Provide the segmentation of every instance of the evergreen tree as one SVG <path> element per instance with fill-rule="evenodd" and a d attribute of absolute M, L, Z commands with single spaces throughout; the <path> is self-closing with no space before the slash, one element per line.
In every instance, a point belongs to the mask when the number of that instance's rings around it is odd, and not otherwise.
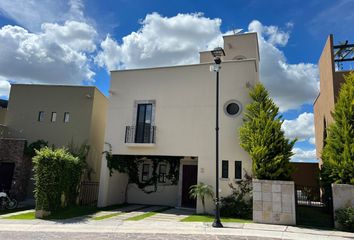
<path fill-rule="evenodd" d="M 282 120 L 282 116 L 278 115 L 279 109 L 270 97 L 265 87 L 261 84 L 257 84 L 249 94 L 254 101 L 247 106 L 243 125 L 240 129 L 240 144 L 250 155 L 253 162 L 253 174 L 255 178 L 273 180 L 290 180 L 293 169 L 289 161 L 293 154 L 292 151 L 293 146 L 297 140 L 290 141 L 284 136 L 284 132 L 281 130 Z"/>
<path fill-rule="evenodd" d="M 345 81 L 342 85 L 336 102 L 334 111 L 332 115 L 334 119 L 334 123 L 329 126 L 327 130 L 327 137 L 325 140 L 325 145 L 323 149 L 322 156 L 323 163 L 321 173 L 321 177 L 324 184 L 338 183 L 347 184 L 354 184 L 354 72 L 352 72 L 345 76 Z"/>

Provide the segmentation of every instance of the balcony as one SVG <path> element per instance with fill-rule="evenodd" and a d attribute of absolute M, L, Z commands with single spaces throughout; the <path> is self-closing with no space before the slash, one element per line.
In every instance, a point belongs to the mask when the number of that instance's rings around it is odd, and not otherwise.
<path fill-rule="evenodd" d="M 140 146 L 145 147 L 154 146 L 155 144 L 156 139 L 155 138 L 156 126 L 154 126 L 142 124 L 143 125 L 131 126 L 126 126 L 125 137 L 125 144 L 131 147 L 135 147 Z"/>

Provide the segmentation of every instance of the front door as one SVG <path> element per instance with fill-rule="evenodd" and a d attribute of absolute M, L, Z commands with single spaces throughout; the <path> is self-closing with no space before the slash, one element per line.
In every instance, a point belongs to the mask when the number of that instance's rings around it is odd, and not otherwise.
<path fill-rule="evenodd" d="M 137 120 L 136 127 L 135 139 L 135 143 L 149 143 L 150 141 L 151 126 L 152 118 L 152 104 L 138 104 Z"/>
<path fill-rule="evenodd" d="M 197 184 L 197 175 L 198 169 L 197 165 L 183 165 L 183 170 L 182 189 L 182 207 L 196 208 L 196 199 L 190 198 L 189 193 L 190 186 Z"/>
<path fill-rule="evenodd" d="M 2 162 L 4 163 L 0 163 L 0 191 L 5 190 L 10 190 L 11 188 L 13 177 L 14 170 L 15 166 L 15 163 Z"/>

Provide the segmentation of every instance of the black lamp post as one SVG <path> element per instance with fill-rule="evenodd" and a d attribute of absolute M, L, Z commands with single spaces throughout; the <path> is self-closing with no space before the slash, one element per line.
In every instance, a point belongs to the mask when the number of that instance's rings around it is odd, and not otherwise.
<path fill-rule="evenodd" d="M 213 223 L 212 226 L 216 228 L 220 228 L 223 227 L 223 226 L 220 220 L 220 216 L 219 197 L 219 73 L 221 66 L 220 67 L 221 62 L 221 58 L 219 57 L 225 56 L 225 54 L 224 50 L 220 47 L 218 47 L 211 51 L 212 56 L 213 54 L 215 64 L 213 65 L 211 69 L 215 72 L 216 72 L 216 129 L 215 127 L 216 135 L 216 187 L 215 208 L 216 206 L 215 214 L 215 218 Z"/>

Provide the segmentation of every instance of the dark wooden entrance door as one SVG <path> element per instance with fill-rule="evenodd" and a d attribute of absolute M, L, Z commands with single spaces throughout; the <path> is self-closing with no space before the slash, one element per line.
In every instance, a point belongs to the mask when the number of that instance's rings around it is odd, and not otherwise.
<path fill-rule="evenodd" d="M 183 170 L 182 189 L 182 207 L 196 208 L 196 199 L 194 199 L 190 198 L 189 194 L 189 190 L 190 186 L 197 184 L 197 176 L 198 170 L 197 165 L 183 165 Z"/>
<path fill-rule="evenodd" d="M 11 189 L 12 182 L 15 165 L 14 163 L 10 163 L 5 162 L 1 163 L 0 164 L 0 191 L 4 190 L 7 191 Z"/>

